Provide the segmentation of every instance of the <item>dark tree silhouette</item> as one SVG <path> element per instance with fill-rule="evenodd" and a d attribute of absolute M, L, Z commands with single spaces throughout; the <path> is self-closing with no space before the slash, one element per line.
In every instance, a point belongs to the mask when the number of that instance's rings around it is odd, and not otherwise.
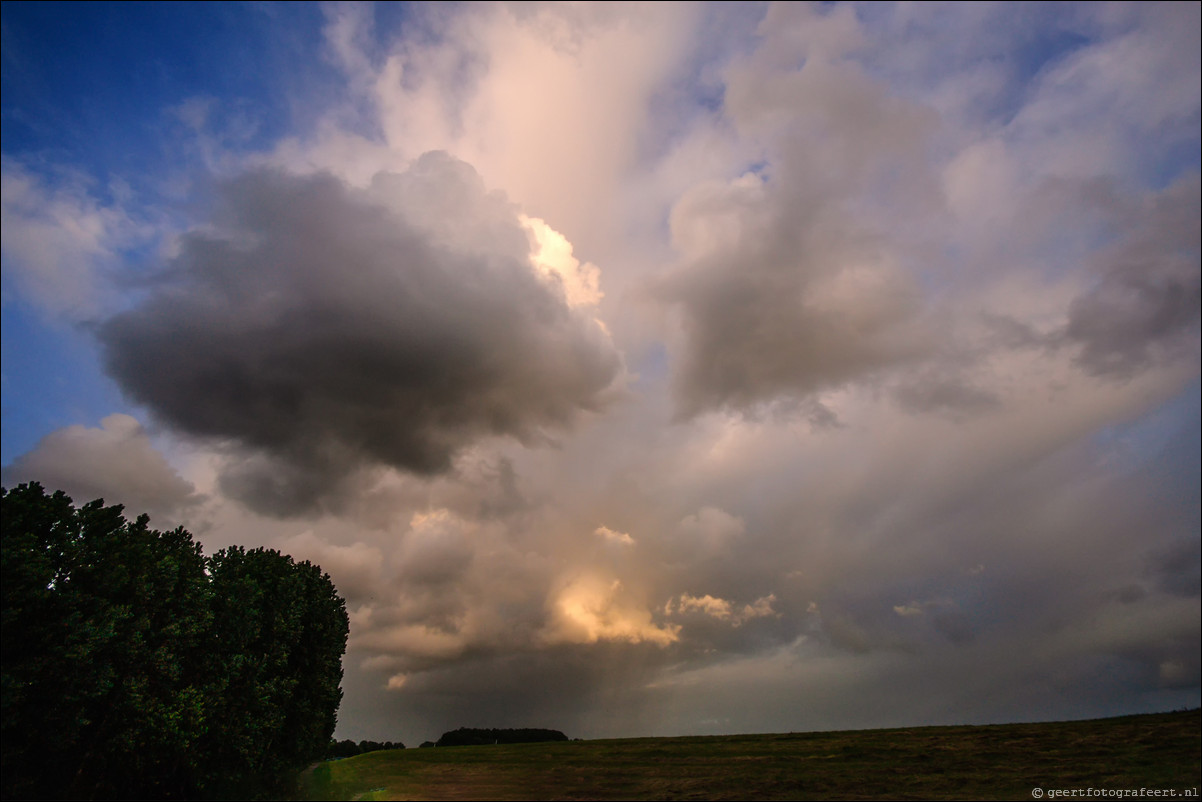
<path fill-rule="evenodd" d="M 483 729 L 467 728 L 461 728 L 444 733 L 435 745 L 440 747 L 451 746 L 527 743 L 557 741 L 568 741 L 566 735 L 557 730 L 532 728 Z"/>
<path fill-rule="evenodd" d="M 331 741 L 326 752 L 327 759 L 338 759 L 351 757 L 375 751 L 384 750 L 405 749 L 404 743 L 398 742 L 378 742 L 366 740 L 362 740 L 357 743 L 348 739 L 341 741 Z"/>

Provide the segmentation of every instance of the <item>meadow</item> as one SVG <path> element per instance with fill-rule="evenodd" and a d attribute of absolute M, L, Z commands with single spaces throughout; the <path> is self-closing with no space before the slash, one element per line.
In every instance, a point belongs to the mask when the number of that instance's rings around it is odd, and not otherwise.
<path fill-rule="evenodd" d="M 1011 799 L 1056 798 L 1056 791 L 1113 798 L 1123 792 L 1197 797 L 1202 771 L 1202 722 L 1198 710 L 1083 721 L 979 726 L 930 727 L 831 732 L 622 739 L 384 751 L 318 764 L 301 776 L 300 799 L 446 800 L 907 799 Z"/>

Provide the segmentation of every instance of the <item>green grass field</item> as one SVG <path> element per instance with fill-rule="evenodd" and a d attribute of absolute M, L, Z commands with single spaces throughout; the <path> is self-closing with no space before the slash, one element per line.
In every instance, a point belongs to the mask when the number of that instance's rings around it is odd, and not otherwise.
<path fill-rule="evenodd" d="M 1033 799 L 1032 790 L 1073 789 L 1118 790 L 1141 789 L 1197 793 L 1202 772 L 1202 718 L 1195 711 L 1072 722 L 986 726 L 936 727 L 815 733 L 603 740 L 560 743 L 414 749 L 378 752 L 320 764 L 302 776 L 302 799 L 477 800 L 830 799 Z"/>

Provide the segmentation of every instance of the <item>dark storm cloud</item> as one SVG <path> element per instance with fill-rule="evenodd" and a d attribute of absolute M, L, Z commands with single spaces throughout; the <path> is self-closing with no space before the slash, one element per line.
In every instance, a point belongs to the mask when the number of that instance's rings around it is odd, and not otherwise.
<path fill-rule="evenodd" d="M 1197 175 L 1182 180 L 1155 197 L 1127 235 L 1103 256 L 1101 281 L 1071 304 L 1066 339 L 1080 346 L 1079 363 L 1094 375 L 1125 377 L 1145 368 L 1192 336 L 1196 343 L 1202 296 L 1202 268 L 1200 264 L 1200 183 Z"/>
<path fill-rule="evenodd" d="M 403 174 L 378 174 L 367 190 L 352 189 L 331 175 L 299 176 L 270 171 L 251 172 L 220 187 L 214 226 L 185 235 L 178 255 L 144 301 L 99 328 L 109 371 L 130 396 L 181 432 L 228 444 L 236 455 L 222 480 L 223 488 L 270 514 L 295 514 L 332 501 L 357 471 L 382 464 L 426 475 L 447 471 L 456 452 L 483 437 L 501 434 L 532 442 L 571 422 L 579 411 L 597 409 L 621 370 L 620 359 L 604 331 L 588 317 L 568 308 L 559 289 L 538 276 L 529 263 L 530 242 L 513 206 L 487 191 L 472 167 L 443 154 L 430 153 Z"/>

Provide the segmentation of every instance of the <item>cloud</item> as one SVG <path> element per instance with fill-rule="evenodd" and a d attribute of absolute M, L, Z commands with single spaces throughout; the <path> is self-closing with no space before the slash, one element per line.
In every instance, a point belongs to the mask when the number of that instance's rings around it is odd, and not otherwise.
<path fill-rule="evenodd" d="M 675 604 L 670 599 L 665 608 L 665 612 L 670 615 L 675 614 L 684 614 L 695 611 L 738 627 L 747 621 L 756 618 L 779 616 L 773 607 L 776 597 L 773 593 L 759 598 L 738 610 L 730 601 L 707 594 L 698 598 L 686 593 L 677 598 Z"/>
<path fill-rule="evenodd" d="M 926 606 L 918 602 L 909 602 L 911 603 L 900 605 L 896 605 L 892 608 L 897 615 L 905 617 L 910 617 L 924 614 Z"/>
<path fill-rule="evenodd" d="M 604 295 L 599 288 L 600 270 L 591 263 L 581 264 L 572 254 L 572 245 L 564 236 L 553 229 L 543 220 L 522 215 L 518 218 L 530 233 L 536 246 L 531 258 L 536 268 L 561 283 L 567 304 L 572 307 L 593 306 L 599 303 Z"/>
<path fill-rule="evenodd" d="M 374 721 L 376 738 L 398 726 L 442 728 L 553 716 L 597 735 L 770 730 L 1073 716 L 1080 709 L 1121 712 L 1197 697 L 1197 571 L 1196 474 L 1196 435 L 1166 424 L 1175 452 L 1155 453 L 1142 429 L 1158 405 L 1179 398 L 1167 420 L 1195 419 L 1196 354 L 1196 323 L 1172 310 L 1175 289 L 1191 287 L 1189 160 L 1155 154 L 1196 150 L 1196 100 L 1187 47 L 1153 49 L 1162 30 L 1118 9 L 1032 7 L 1021 18 L 987 7 L 781 5 L 734 13 L 715 6 L 431 8 L 408 19 L 405 35 L 390 41 L 361 8 L 340 16 L 332 43 L 354 91 L 331 125 L 275 154 L 291 165 L 325 164 L 356 187 L 346 197 L 385 206 L 441 253 L 520 251 L 532 277 L 577 321 L 603 320 L 639 375 L 626 402 L 563 432 L 555 449 L 486 434 L 457 449 L 449 473 L 390 472 L 362 459 L 344 477 L 376 486 L 313 532 L 343 545 L 364 541 L 382 554 L 377 583 L 355 610 L 345 720 Z M 450 171 L 421 168 L 422 192 L 379 192 L 373 176 L 430 149 L 446 149 L 521 204 L 497 214 L 486 192 L 457 194 L 449 215 L 439 203 Z M 257 458 L 291 464 L 322 482 L 307 462 L 259 449 Z M 1152 93 L 1160 69 L 1170 70 L 1170 102 Z M 1127 63 L 1160 65 L 1133 78 L 1122 74 Z"/>
<path fill-rule="evenodd" d="M 1157 584 L 1166 592 L 1176 595 L 1195 597 L 1202 595 L 1202 545 L 1197 538 L 1183 538 L 1160 548 L 1150 559 Z"/>
<path fill-rule="evenodd" d="M 681 519 L 678 525 L 678 531 L 688 548 L 703 554 L 722 549 L 745 534 L 746 530 L 745 523 L 739 518 L 717 507 L 707 506 L 694 513 L 688 515 Z"/>
<path fill-rule="evenodd" d="M 906 604 L 893 606 L 894 613 L 904 618 L 911 618 L 929 615 L 931 626 L 951 643 L 960 644 L 972 641 L 974 634 L 970 618 L 952 602 L 944 600 L 932 600 L 923 602 L 913 601 Z"/>
<path fill-rule="evenodd" d="M 343 91 L 325 108 L 308 95 L 289 99 L 317 124 L 287 131 L 248 159 L 232 135 L 199 137 L 226 178 L 159 274 L 122 285 L 124 310 L 98 328 L 110 369 L 130 398 L 196 451 L 184 470 L 207 493 L 205 546 L 264 543 L 324 565 L 348 599 L 352 623 L 339 737 L 422 740 L 457 726 L 555 726 L 588 737 L 1060 718 L 1197 704 L 1198 692 L 1198 355 L 1197 6 L 1027 6 L 1021 15 L 987 5 L 481 5 L 412 7 L 400 15 L 358 4 L 325 8 L 325 55 Z M 108 207 L 42 177 L 10 220 L 53 221 L 56 197 L 81 221 Z M 70 251 L 69 224 L 44 238 Z"/>
<path fill-rule="evenodd" d="M 308 560 L 330 575 L 340 594 L 352 605 L 368 600 L 380 585 L 383 557 L 381 549 L 361 541 L 345 545 L 329 542 L 310 530 L 296 535 L 279 537 L 274 542 L 275 547 L 299 560 Z"/>
<path fill-rule="evenodd" d="M 935 613 L 932 617 L 932 624 L 936 630 L 952 643 L 957 644 L 962 644 L 970 642 L 974 639 L 974 632 L 970 618 L 961 611 L 953 609 L 945 609 Z"/>
<path fill-rule="evenodd" d="M 160 516 L 175 521 L 183 511 L 202 500 L 193 485 L 181 477 L 152 443 L 146 431 L 136 419 L 123 413 L 104 417 L 98 429 L 75 425 L 56 430 L 45 436 L 34 449 L 18 457 L 2 470 L 5 485 L 35 481 L 40 482 L 48 491 L 63 490 L 79 505 L 101 497 L 109 504 L 124 504 L 132 516 L 148 512 L 157 520 Z"/>
<path fill-rule="evenodd" d="M 919 287 L 902 267 L 899 247 L 878 227 L 873 209 L 893 203 L 913 214 L 934 206 L 935 185 L 921 155 L 934 118 L 928 109 L 895 97 L 841 56 L 860 39 L 854 13 L 845 7 L 828 13 L 775 8 L 761 26 L 762 42 L 757 52 L 728 69 L 725 110 L 739 131 L 764 146 L 766 165 L 728 181 L 701 181 L 683 194 L 671 210 L 671 233 L 682 263 L 656 287 L 657 296 L 678 313 L 681 330 L 675 388 L 680 413 L 687 417 L 718 408 L 746 412 L 778 400 L 804 399 L 925 354 L 932 342 L 922 323 L 923 301 Z M 818 45 L 813 37 L 827 27 L 838 34 Z M 782 53 L 806 53 L 802 68 Z M 899 193 L 897 181 L 906 183 L 906 197 Z"/>
<path fill-rule="evenodd" d="M 783 397 L 802 398 L 919 355 L 923 345 L 914 324 L 921 305 L 914 287 L 870 241 L 838 236 L 838 226 L 792 219 L 791 212 L 775 213 L 773 198 L 752 211 L 769 216 L 765 231 L 747 231 L 758 225 L 739 214 L 740 240 L 735 246 L 693 261 L 661 286 L 662 297 L 680 309 L 684 343 L 675 386 L 683 414 L 723 408 L 746 411 Z M 711 214 L 691 206 L 677 206 L 673 220 Z M 729 209 L 730 196 L 719 198 L 718 208 Z M 690 221 L 709 230 L 709 219 Z"/>
<path fill-rule="evenodd" d="M 677 601 L 679 612 L 685 612 L 696 610 L 719 619 L 727 619 L 731 617 L 731 607 L 730 602 L 707 594 L 702 597 L 694 597 L 687 594 L 682 594 Z M 671 599 L 664 610 L 670 614 L 674 611 Z"/>
<path fill-rule="evenodd" d="M 112 270 L 120 251 L 146 236 L 145 230 L 133 221 L 116 203 L 102 204 L 94 198 L 84 177 L 69 173 L 54 183 L 5 156 L 0 181 L 0 231 L 6 275 L 16 276 L 21 293 L 44 309 L 72 320 L 92 319 L 114 303 L 111 288 L 103 279 L 105 270 Z"/>
<path fill-rule="evenodd" d="M 670 624 L 658 625 L 653 622 L 651 611 L 640 605 L 625 592 L 619 580 L 605 581 L 597 577 L 583 576 L 570 582 L 556 593 L 551 603 L 552 615 L 545 636 L 547 643 L 594 643 L 600 641 L 617 641 L 635 644 L 646 642 L 663 647 L 678 641 L 680 626 Z"/>
<path fill-rule="evenodd" d="M 398 580 L 408 583 L 429 584 L 452 584 L 458 582 L 474 557 L 471 540 L 473 526 L 444 508 L 427 513 L 418 513 L 412 517 L 408 532 L 396 555 Z"/>
<path fill-rule="evenodd" d="M 1122 378 L 1166 359 L 1197 354 L 1198 328 L 1202 310 L 1202 201 L 1202 190 L 1196 172 L 1151 197 L 1126 223 L 1126 235 L 1100 255 L 1098 283 L 1071 303 L 1064 339 L 1080 347 L 1078 360 L 1091 374 Z"/>
<path fill-rule="evenodd" d="M 447 471 L 458 452 L 484 438 L 507 435 L 533 444 L 571 426 L 581 412 L 603 409 L 622 373 L 621 359 L 600 324 L 568 306 L 561 286 L 532 267 L 530 239 L 516 210 L 499 195 L 487 193 L 471 166 L 442 154 L 430 153 L 402 174 L 378 173 L 368 190 L 355 190 L 329 175 L 299 176 L 270 171 L 251 172 L 220 186 L 212 226 L 183 236 L 179 252 L 139 304 L 101 324 L 98 331 L 109 372 L 135 401 L 146 405 L 159 420 L 183 433 L 227 444 L 232 449 L 221 487 L 261 511 L 290 516 L 339 502 L 362 472 L 383 465 L 428 476 Z"/>
<path fill-rule="evenodd" d="M 975 386 L 970 381 L 950 370 L 929 367 L 910 372 L 899 381 L 893 391 L 893 397 L 903 410 L 913 413 L 930 413 L 960 416 L 991 411 L 1000 407 L 1000 401 L 994 393 Z"/>
<path fill-rule="evenodd" d="M 607 542 L 625 546 L 631 546 L 635 544 L 635 540 L 630 534 L 612 530 L 604 526 L 599 526 L 593 533 L 602 538 Z"/>

